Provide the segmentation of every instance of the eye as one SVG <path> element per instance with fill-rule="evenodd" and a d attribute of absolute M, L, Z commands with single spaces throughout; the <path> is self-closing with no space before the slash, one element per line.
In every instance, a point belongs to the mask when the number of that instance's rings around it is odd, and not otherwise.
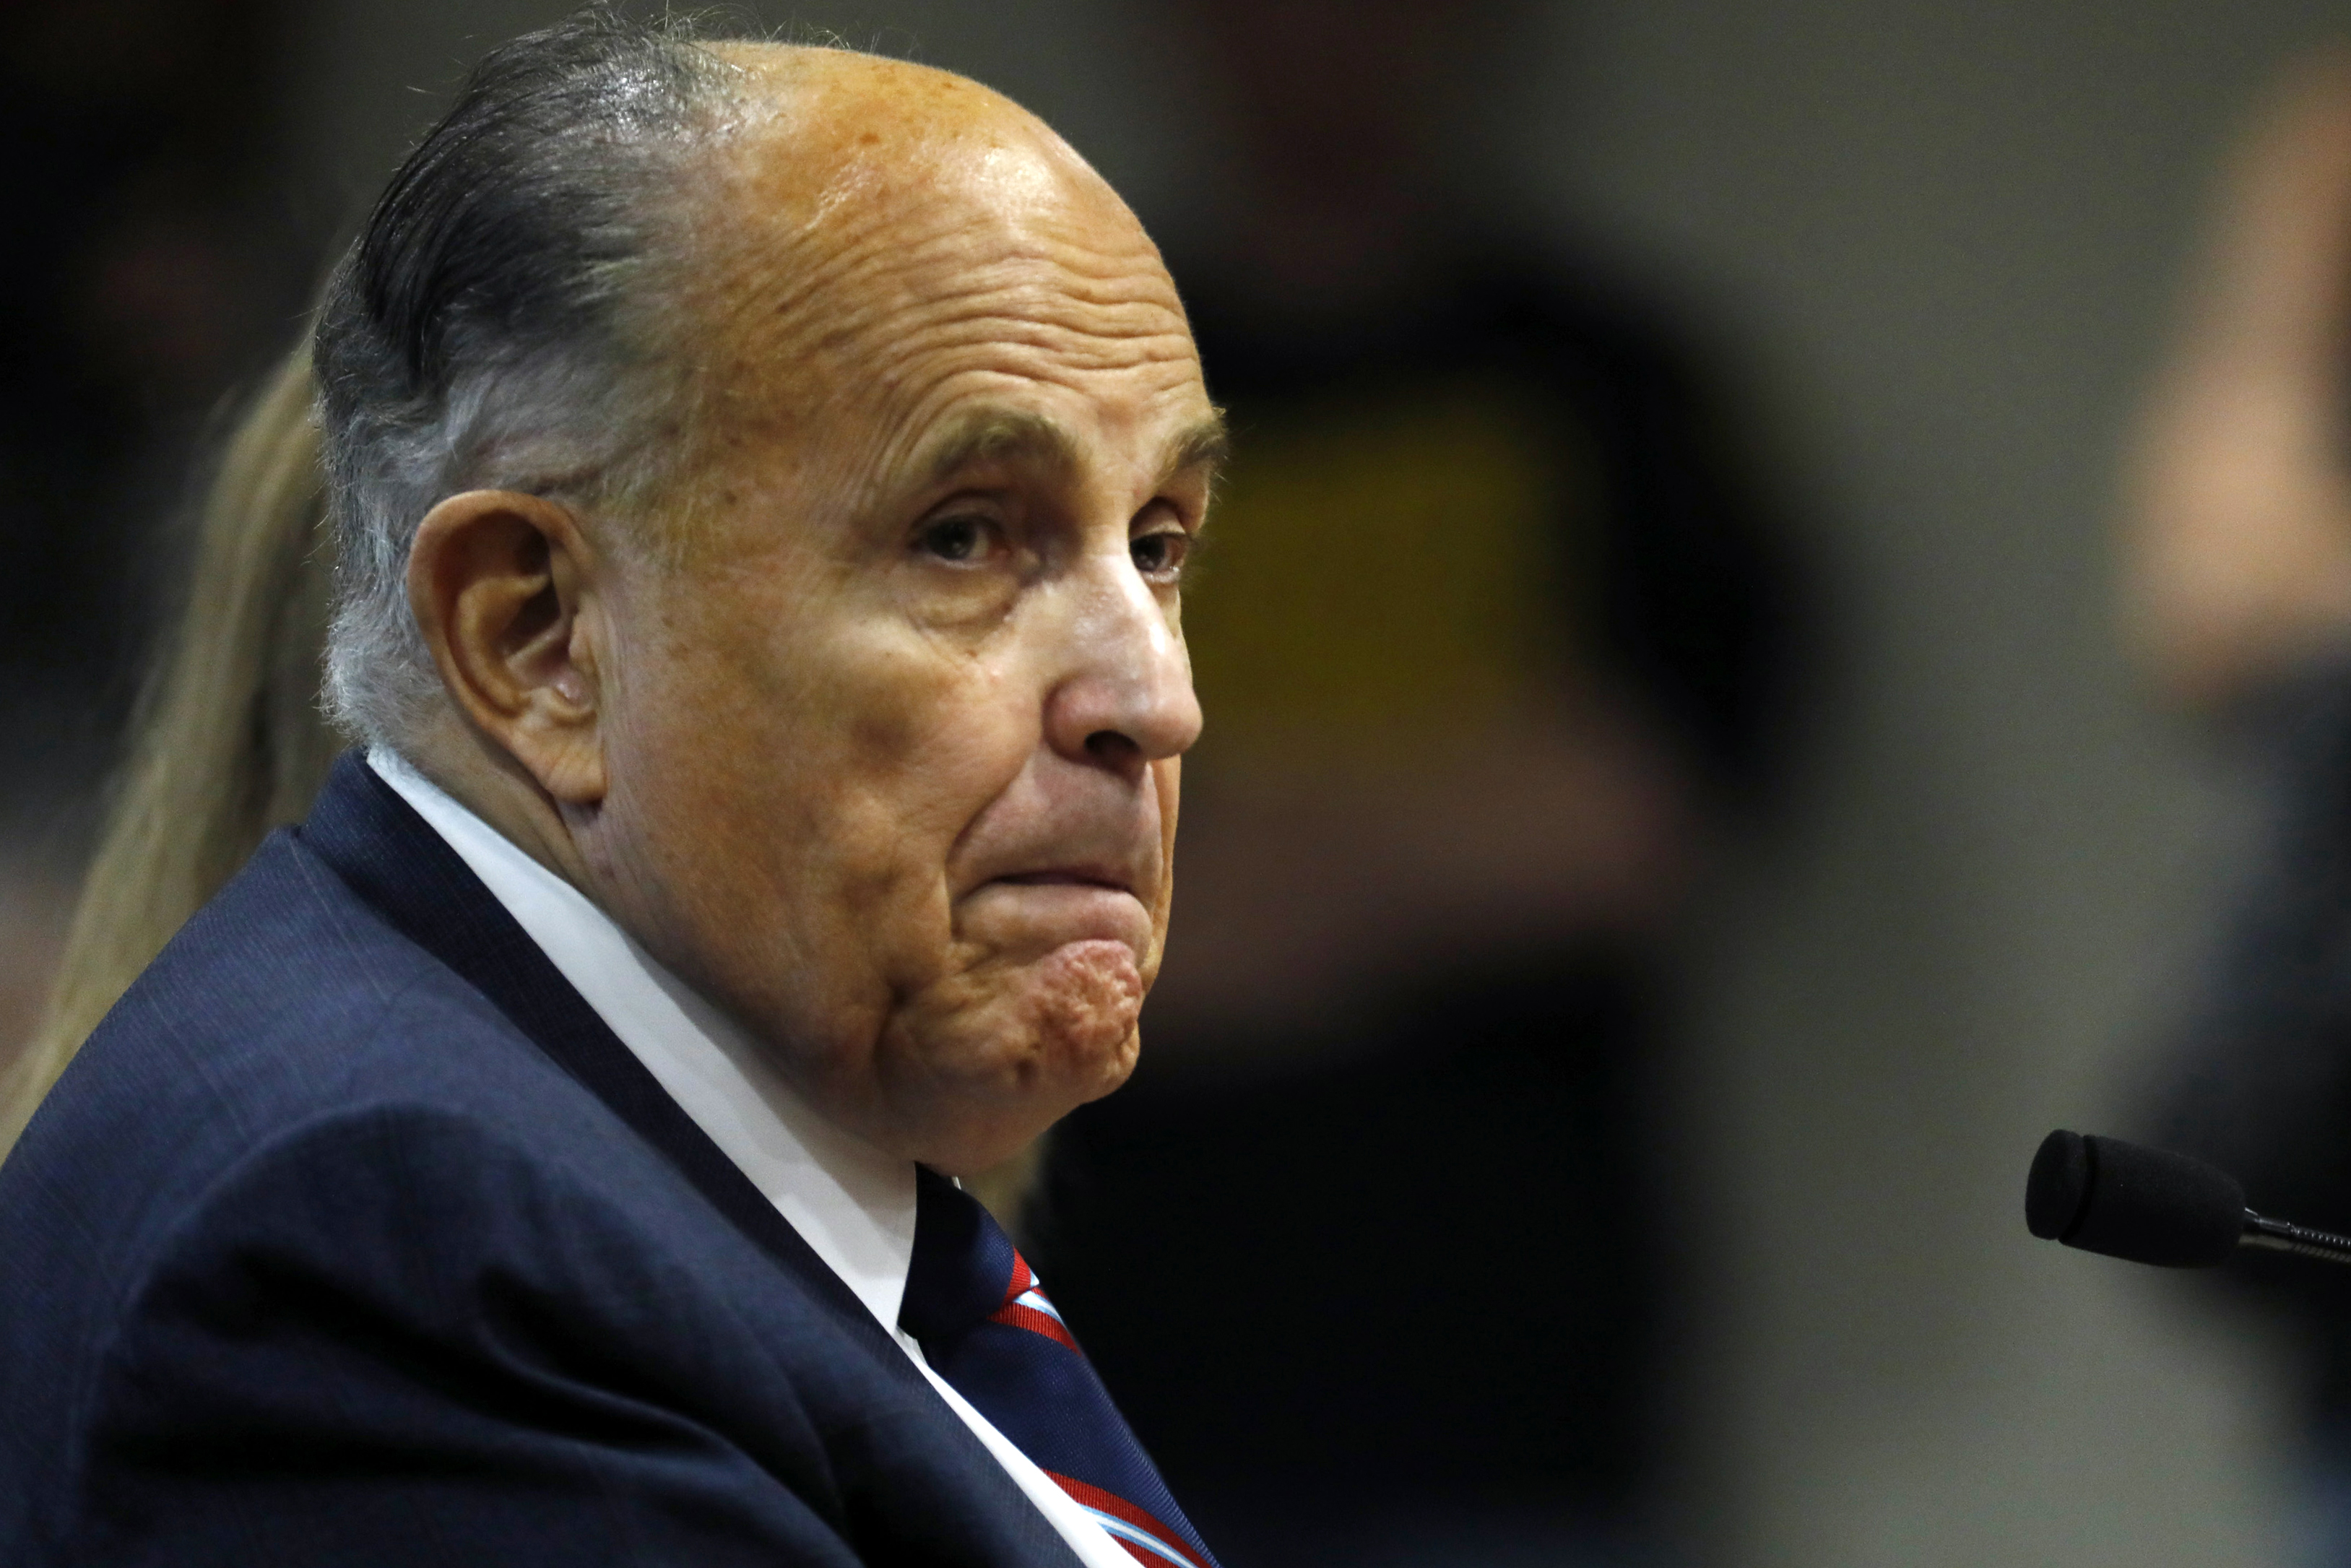
<path fill-rule="evenodd" d="M 1131 554 L 1137 570 L 1146 577 L 1163 580 L 1172 578 L 1179 573 L 1190 550 L 1192 540 L 1181 528 L 1167 528 L 1139 536 L 1131 542 Z"/>
<path fill-rule="evenodd" d="M 941 518 L 924 525 L 915 535 L 914 549 L 935 559 L 958 564 L 977 562 L 987 558 L 994 542 L 994 524 L 987 518 L 967 516 Z"/>

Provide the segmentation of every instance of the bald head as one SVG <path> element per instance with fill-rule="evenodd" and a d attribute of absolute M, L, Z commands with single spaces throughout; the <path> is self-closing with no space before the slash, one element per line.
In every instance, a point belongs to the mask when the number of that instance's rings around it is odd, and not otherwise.
<path fill-rule="evenodd" d="M 775 251 L 771 262 L 805 267 L 813 286 L 845 280 L 871 245 L 904 238 L 932 240 L 953 229 L 976 226 L 1000 234 L 1078 222 L 1097 225 L 1100 237 L 1150 251 L 1139 225 L 1109 186 L 1050 128 L 1007 98 L 972 80 L 927 67 L 847 51 L 754 44 L 715 46 L 711 54 L 741 74 L 735 116 L 710 130 L 720 220 L 732 220 L 733 235 L 695 225 L 696 249 L 726 238 Z"/>
<path fill-rule="evenodd" d="M 935 68 L 844 49 L 738 41 L 704 45 L 706 54 L 742 73 L 741 118 L 727 130 L 788 135 L 811 178 L 810 192 L 832 189 L 834 172 L 850 170 L 912 172 L 956 149 L 989 149 L 1016 143 L 1046 150 L 1073 170 L 1084 163 L 1044 124 L 1011 100 L 976 81 Z"/>

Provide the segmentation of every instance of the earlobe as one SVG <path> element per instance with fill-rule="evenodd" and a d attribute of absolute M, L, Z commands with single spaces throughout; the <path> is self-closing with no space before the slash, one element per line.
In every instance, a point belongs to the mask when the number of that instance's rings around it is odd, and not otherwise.
<path fill-rule="evenodd" d="M 453 703 L 475 730 L 563 805 L 593 806 L 604 794 L 595 647 L 599 606 L 596 557 L 574 514 L 556 502 L 515 491 L 471 491 L 442 500 L 422 521 L 411 554 L 407 582 L 412 610 Z"/>

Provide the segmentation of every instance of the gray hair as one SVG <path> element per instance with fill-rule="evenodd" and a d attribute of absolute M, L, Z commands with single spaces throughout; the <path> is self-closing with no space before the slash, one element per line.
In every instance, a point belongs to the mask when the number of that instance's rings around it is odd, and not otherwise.
<path fill-rule="evenodd" d="M 467 79 L 455 105 L 402 164 L 329 282 L 314 346 L 328 498 L 340 556 L 327 653 L 326 707 L 339 725 L 365 741 L 402 749 L 438 707 L 443 689 L 406 599 L 406 566 L 418 525 L 437 500 L 467 488 L 500 487 L 601 500 L 642 495 L 679 444 L 666 438 L 685 417 L 685 365 L 660 350 L 660 321 L 645 302 L 644 274 L 675 248 L 687 158 L 725 112 L 735 71 L 696 43 L 685 22 L 632 23 L 599 5 L 491 52 Z"/>

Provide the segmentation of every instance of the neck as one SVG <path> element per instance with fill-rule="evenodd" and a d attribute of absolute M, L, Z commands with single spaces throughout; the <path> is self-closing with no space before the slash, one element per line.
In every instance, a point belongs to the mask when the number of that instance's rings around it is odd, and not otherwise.
<path fill-rule="evenodd" d="M 515 758 L 453 715 L 445 715 L 397 749 L 410 765 L 535 861 L 601 905 L 580 844 L 559 807 Z"/>

